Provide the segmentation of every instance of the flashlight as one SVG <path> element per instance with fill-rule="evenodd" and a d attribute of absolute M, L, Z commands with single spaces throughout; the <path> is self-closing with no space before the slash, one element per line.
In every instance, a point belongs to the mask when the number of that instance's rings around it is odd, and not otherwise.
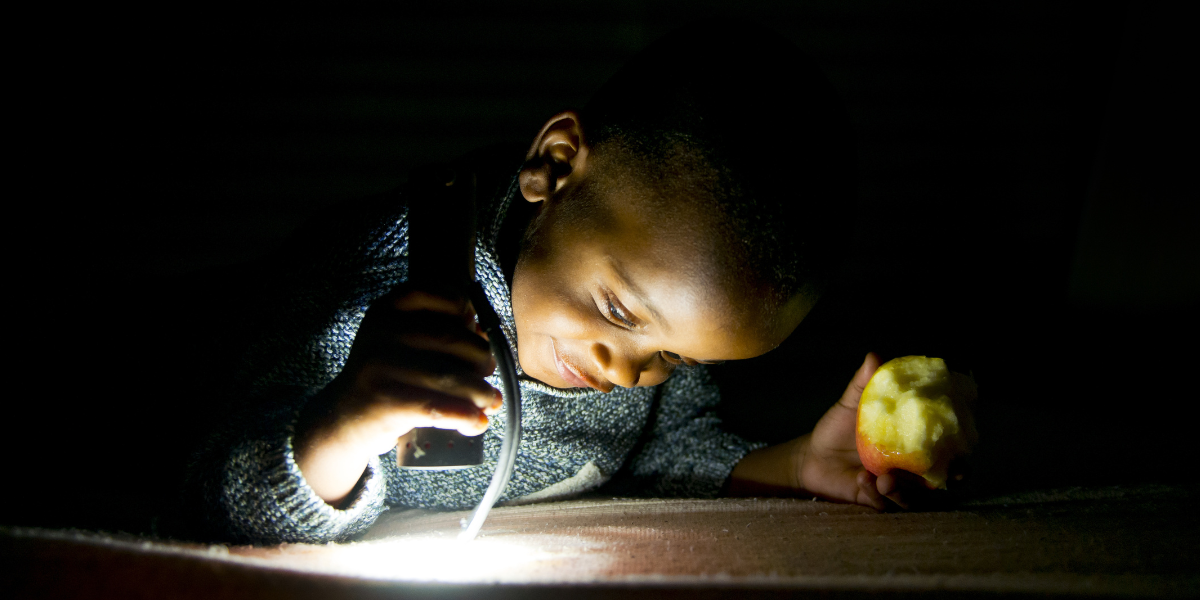
<path fill-rule="evenodd" d="M 491 508 L 511 477 L 521 432 L 520 390 L 517 380 L 516 363 L 498 317 L 488 301 L 482 285 L 474 278 L 475 186 L 474 175 L 449 168 L 422 169 L 410 187 L 409 202 L 408 281 L 421 288 L 455 297 L 465 292 L 475 309 L 480 326 L 487 335 L 501 381 L 506 415 L 505 431 L 495 472 L 484 496 L 460 535 L 460 539 L 474 539 Z M 415 428 L 398 440 L 397 463 L 403 469 L 456 469 L 483 464 L 483 435 L 466 436 L 455 430 L 432 428 Z"/>

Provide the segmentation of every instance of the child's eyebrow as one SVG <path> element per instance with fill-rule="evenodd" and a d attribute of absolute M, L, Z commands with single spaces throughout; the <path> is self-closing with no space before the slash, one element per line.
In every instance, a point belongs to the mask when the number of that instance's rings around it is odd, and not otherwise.
<path fill-rule="evenodd" d="M 669 324 L 662 315 L 648 299 L 644 292 L 629 278 L 619 262 L 614 257 L 609 257 L 609 262 L 613 272 L 621 286 L 635 299 L 640 306 L 650 313 L 652 319 L 660 325 L 664 331 L 669 332 L 670 328 Z"/>

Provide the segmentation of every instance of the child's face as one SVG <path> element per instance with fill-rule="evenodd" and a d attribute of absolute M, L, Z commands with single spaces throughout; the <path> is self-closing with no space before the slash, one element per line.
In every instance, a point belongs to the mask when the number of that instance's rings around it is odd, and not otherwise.
<path fill-rule="evenodd" d="M 525 373 L 553 387 L 592 387 L 608 393 L 613 387 L 649 386 L 663 382 L 679 362 L 700 363 L 755 357 L 775 347 L 788 336 L 811 307 L 797 297 L 773 318 L 763 318 L 737 290 L 724 289 L 704 253 L 713 251 L 689 220 L 699 219 L 680 210 L 656 215 L 632 190 L 609 187 L 592 191 L 585 211 L 572 211 L 572 188 L 541 200 L 541 210 L 514 273 L 512 304 L 518 335 L 518 355 Z"/>

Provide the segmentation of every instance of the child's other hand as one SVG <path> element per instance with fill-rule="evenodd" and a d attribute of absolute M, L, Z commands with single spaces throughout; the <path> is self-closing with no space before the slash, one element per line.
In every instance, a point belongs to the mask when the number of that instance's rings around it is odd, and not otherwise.
<path fill-rule="evenodd" d="M 929 501 L 931 493 L 921 477 L 905 471 L 894 470 L 877 477 L 864 468 L 857 451 L 855 435 L 859 400 L 868 382 L 881 363 L 880 358 L 874 353 L 869 353 L 837 403 L 829 409 L 815 427 L 801 456 L 799 481 L 802 488 L 818 496 L 870 506 L 879 510 L 887 508 L 890 503 L 906 509 L 914 505 L 919 506 Z"/>
<path fill-rule="evenodd" d="M 295 437 L 295 458 L 311 488 L 334 506 L 352 490 L 372 456 L 388 452 L 403 434 L 416 427 L 455 429 L 467 435 L 478 435 L 487 429 L 488 417 L 502 407 L 502 395 L 483 379 L 496 368 L 485 336 L 475 323 L 473 309 L 465 296 L 453 298 L 404 285 L 371 306 L 361 325 L 343 372 L 301 413 Z"/>
<path fill-rule="evenodd" d="M 813 495 L 832 500 L 860 504 L 882 510 L 894 505 L 904 508 L 925 504 L 932 499 L 932 493 L 925 487 L 923 478 L 904 471 L 893 471 L 877 477 L 865 469 L 859 456 L 856 443 L 857 408 L 862 392 L 881 363 L 877 354 L 869 353 L 838 402 L 826 412 L 810 434 L 779 445 L 751 452 L 736 465 L 731 476 L 729 494 L 734 495 Z"/>

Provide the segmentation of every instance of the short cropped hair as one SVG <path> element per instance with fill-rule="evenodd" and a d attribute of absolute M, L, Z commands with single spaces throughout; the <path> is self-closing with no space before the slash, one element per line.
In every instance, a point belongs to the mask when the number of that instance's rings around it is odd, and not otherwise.
<path fill-rule="evenodd" d="M 851 234 L 856 194 L 856 144 L 840 99 L 824 75 L 793 43 L 773 32 L 746 24 L 701 23 L 675 31 L 643 50 L 601 88 L 580 113 L 595 153 L 620 156 L 619 160 L 642 172 L 645 181 L 668 182 L 683 180 L 706 191 L 694 199 L 704 211 L 715 214 L 727 265 L 741 280 L 770 295 L 769 303 L 779 306 L 797 293 L 816 299 L 836 276 Z"/>

